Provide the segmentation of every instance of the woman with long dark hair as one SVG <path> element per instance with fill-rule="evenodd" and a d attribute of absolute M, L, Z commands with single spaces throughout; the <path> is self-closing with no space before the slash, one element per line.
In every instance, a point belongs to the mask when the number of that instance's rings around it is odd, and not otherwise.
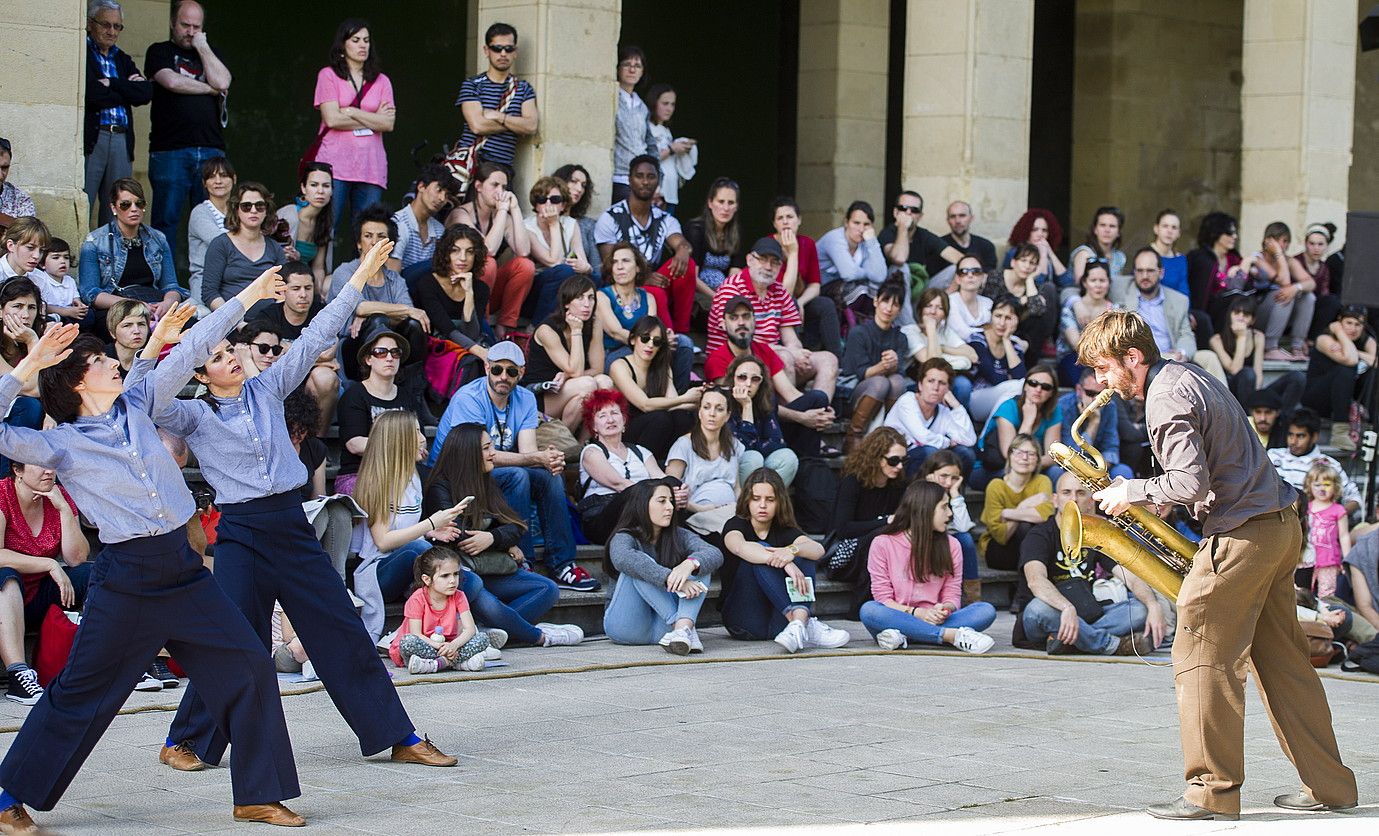
<path fill-rule="evenodd" d="M 626 241 L 611 245 L 602 273 L 608 283 L 600 289 L 596 301 L 596 312 L 604 338 L 605 371 L 610 372 L 617 360 L 635 350 L 630 331 L 643 317 L 658 317 L 663 323 L 668 322 L 656 295 L 650 292 L 645 286 L 653 271 L 638 248 Z M 694 344 L 686 334 L 675 334 L 669 355 L 674 385 L 678 391 L 689 390 L 694 359 Z"/>
<path fill-rule="evenodd" d="M 630 416 L 626 436 L 632 443 L 645 445 L 659 460 L 664 460 L 675 440 L 686 432 L 694 422 L 694 412 L 704 391 L 702 387 L 695 387 L 682 394 L 678 392 L 671 378 L 671 353 L 664 324 L 655 316 L 644 316 L 631 329 L 629 336 L 632 353 L 620 358 L 610 366 L 609 375 L 615 387 L 627 399 Z"/>
<path fill-rule="evenodd" d="M 471 226 L 481 233 L 488 256 L 480 278 L 490 289 L 489 315 L 493 318 L 495 336 L 500 340 L 517 324 L 522 306 L 534 281 L 535 266 L 530 257 L 531 246 L 518 199 L 509 189 L 511 174 L 505 165 L 483 160 L 477 166 L 469 186 L 467 200 L 450 212 L 445 221 L 447 228 L 456 223 Z M 510 248 L 511 257 L 499 262 Z"/>
<path fill-rule="evenodd" d="M 666 457 L 666 471 L 668 475 L 682 480 L 690 493 L 686 509 L 691 515 L 686 522 L 689 527 L 706 536 L 717 535 L 731 516 L 740 491 L 740 461 L 744 451 L 741 443 L 734 437 L 729 422 L 729 395 L 724 389 L 714 387 L 705 389 L 699 403 L 694 423 L 689 432 L 676 440 Z"/>
<path fill-rule="evenodd" d="M 570 199 L 561 206 L 562 215 L 573 218 L 578 225 L 584 255 L 592 267 L 591 277 L 600 285 L 601 268 L 595 236 L 596 218 L 590 217 L 589 211 L 594 191 L 590 175 L 581 164 L 566 164 L 557 169 L 553 176 L 565 182 Z"/>
<path fill-rule="evenodd" d="M 543 413 L 559 418 L 571 431 L 578 431 L 581 423 L 583 402 L 595 389 L 611 389 L 614 383 L 602 370 L 604 366 L 602 331 L 595 315 L 595 286 L 588 277 L 576 275 L 565 280 L 558 289 L 555 312 L 537 326 L 530 343 L 524 384 L 536 390 L 539 405 Z"/>
<path fill-rule="evenodd" d="M 0 316 L 3 320 L 0 330 L 0 374 L 8 373 L 24 358 L 46 329 L 46 322 L 37 316 L 42 308 L 40 288 L 27 278 L 16 275 L 0 284 Z M 16 398 L 10 412 L 4 416 L 4 424 L 37 429 L 43 425 L 43 411 L 36 384 L 25 388 L 23 395 Z M 7 466 L 4 458 L 0 456 L 0 467 Z"/>
<path fill-rule="evenodd" d="M 691 244 L 694 260 L 698 267 L 698 292 L 711 296 L 726 279 L 740 273 L 746 266 L 745 255 L 742 251 L 738 217 L 740 200 L 740 187 L 732 178 L 718 177 L 710 184 L 703 209 L 699 216 L 684 225 L 683 234 Z"/>
<path fill-rule="evenodd" d="M 711 574 L 722 566 L 722 554 L 690 530 L 676 524 L 676 507 L 672 484 L 665 479 L 647 479 L 628 488 L 628 496 L 623 512 L 605 549 L 604 570 L 609 577 L 617 580 L 603 616 L 604 633 L 615 643 L 641 645 L 659 644 L 672 654 L 683 655 L 704 650 L 694 625 L 707 593 Z"/>
<path fill-rule="evenodd" d="M 1242 257 L 1237 248 L 1239 237 L 1237 220 L 1225 212 L 1212 212 L 1204 216 L 1200 224 L 1197 239 L 1197 248 L 1187 254 L 1188 283 L 1190 290 L 1190 309 L 1208 312 L 1215 332 L 1224 329 L 1229 299 L 1224 297 L 1229 286 L 1240 284 L 1243 271 L 1241 267 Z"/>
<path fill-rule="evenodd" d="M 778 474 L 787 486 L 791 484 L 799 468 L 799 455 L 785 442 L 772 387 L 767 379 L 765 363 L 753 355 L 749 354 L 737 358 L 731 363 L 725 375 L 726 386 L 731 387 L 730 424 L 733 434 L 744 448 L 740 465 L 740 476 L 744 479 L 759 468 L 766 467 Z"/>
<path fill-rule="evenodd" d="M 993 606 L 981 600 L 960 608 L 962 552 L 957 540 L 946 533 L 952 514 L 945 489 L 929 481 L 916 481 L 908 487 L 892 520 L 871 543 L 868 559 L 873 599 L 860 607 L 861 621 L 884 651 L 905 647 L 909 640 L 932 645 L 948 644 L 968 653 L 981 654 L 991 649 L 995 640 L 982 632 L 993 624 L 996 614 Z"/>
<path fill-rule="evenodd" d="M 335 218 L 333 206 L 334 172 L 331 164 L 317 160 L 303 166 L 299 179 L 299 195 L 290 203 L 280 208 L 275 215 L 278 219 L 286 222 L 288 237 L 296 251 L 296 259 L 310 265 L 316 285 L 317 295 L 324 300 L 330 293 L 329 268 L 333 262 L 331 250 Z"/>
<path fill-rule="evenodd" d="M 698 160 L 697 141 L 691 138 L 674 136 L 668 123 L 677 109 L 678 97 L 674 87 L 665 83 L 656 83 L 648 89 L 645 96 L 651 133 L 656 145 L 661 171 L 661 192 L 667 213 L 674 217 L 680 198 L 679 190 L 685 181 L 693 178 Z"/>
<path fill-rule="evenodd" d="M 461 362 L 461 385 L 483 376 L 483 362 L 487 355 L 485 328 L 489 297 L 488 285 L 475 277 L 481 276 L 486 268 L 488 257 L 482 236 L 471 226 L 456 224 L 447 228 L 437 243 L 432 258 L 430 275 L 418 278 L 413 298 L 414 303 L 426 313 L 432 336 L 452 341 L 467 351 Z"/>
<path fill-rule="evenodd" d="M 986 480 L 1000 473 L 1007 463 L 1004 453 L 1018 434 L 1026 434 L 1040 440 L 1044 454 L 1038 465 L 1040 470 L 1053 466 L 1054 462 L 1047 452 L 1050 445 L 1060 439 L 1064 417 L 1058 402 L 1058 370 L 1051 364 L 1041 363 L 1029 370 L 1017 394 L 1000 404 L 991 414 L 978 441 L 979 457 L 985 475 L 975 487 L 984 487 Z"/>

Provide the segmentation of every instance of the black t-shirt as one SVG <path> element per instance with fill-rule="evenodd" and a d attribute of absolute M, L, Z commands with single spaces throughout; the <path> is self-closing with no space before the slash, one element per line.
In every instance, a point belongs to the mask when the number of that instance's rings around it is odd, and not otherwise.
<path fill-rule="evenodd" d="M 314 436 L 307 436 L 301 443 L 299 451 L 299 458 L 308 470 L 308 479 L 301 489 L 302 500 L 307 501 L 311 499 L 314 491 L 313 479 L 316 471 L 327 458 L 328 453 L 326 444 L 320 439 Z"/>
<path fill-rule="evenodd" d="M 773 523 L 767 537 L 763 539 L 757 534 L 749 520 L 734 516 L 726 523 L 722 532 L 723 536 L 734 531 L 742 534 L 747 542 L 763 544 L 770 548 L 787 548 L 796 542 L 804 533 L 798 528 L 781 526 L 777 523 Z"/>
<path fill-rule="evenodd" d="M 1090 597 L 1092 582 L 1097 578 L 1096 571 L 1098 566 L 1108 575 L 1114 568 L 1115 562 L 1096 551 L 1084 549 L 1083 557 L 1075 562 L 1069 560 L 1063 555 L 1059 533 L 1058 518 L 1057 514 L 1030 529 L 1021 544 L 1018 570 L 1023 577 L 1025 564 L 1038 561 L 1045 565 L 1050 582 L 1057 586 L 1066 582 L 1075 580 L 1086 584 L 1087 597 Z M 1021 583 L 1018 597 L 1021 610 L 1034 597 L 1025 583 Z"/>
<path fill-rule="evenodd" d="M 957 243 L 951 233 L 938 239 L 945 246 L 951 246 L 966 255 L 973 255 L 981 261 L 983 267 L 988 273 L 992 273 L 996 270 L 997 264 L 996 250 L 994 244 L 988 239 L 975 235 L 970 235 L 970 245 L 965 248 Z"/>
<path fill-rule="evenodd" d="M 147 260 L 142 246 L 132 246 L 128 249 L 124 270 L 117 284 L 122 288 L 139 286 L 150 287 L 155 286 L 155 277 Z"/>
<path fill-rule="evenodd" d="M 147 50 L 144 74 L 152 83 L 153 93 L 151 109 L 150 151 L 154 152 L 193 147 L 225 148 L 220 123 L 220 94 L 190 95 L 172 92 L 154 80 L 155 73 L 167 68 L 184 78 L 206 82 L 205 72 L 201 58 L 195 49 L 182 50 L 169 40 L 151 45 Z"/>
<path fill-rule="evenodd" d="M 268 300 L 262 300 L 254 305 L 245 316 L 247 322 L 264 321 L 272 324 L 284 340 L 294 340 L 299 339 L 303 330 L 325 306 L 318 297 L 313 294 L 312 303 L 305 321 L 300 325 L 291 324 L 285 316 L 285 303 Z"/>
<path fill-rule="evenodd" d="M 363 383 L 355 381 L 348 384 L 337 405 L 337 416 L 341 446 L 340 474 L 356 474 L 362 457 L 350 452 L 345 445 L 351 438 L 368 436 L 375 418 L 381 413 L 391 409 L 405 409 L 416 414 L 417 410 L 415 399 L 409 400 L 405 392 L 399 387 L 396 397 L 390 401 L 377 398 L 368 392 Z"/>
<path fill-rule="evenodd" d="M 917 227 L 912 235 L 907 263 L 924 264 L 930 278 L 950 264 L 940 255 L 947 245 L 937 236 L 923 227 Z M 877 241 L 882 247 L 883 251 L 897 240 L 898 231 L 894 223 L 885 227 L 877 237 Z M 891 263 L 887 255 L 887 264 Z"/>

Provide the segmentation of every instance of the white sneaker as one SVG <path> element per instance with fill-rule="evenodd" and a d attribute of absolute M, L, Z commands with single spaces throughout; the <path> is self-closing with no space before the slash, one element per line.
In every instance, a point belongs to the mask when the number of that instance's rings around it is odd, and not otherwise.
<path fill-rule="evenodd" d="M 162 682 L 146 671 L 134 687 L 136 691 L 159 691 L 163 689 Z"/>
<path fill-rule="evenodd" d="M 689 645 L 690 653 L 704 653 L 704 647 L 695 627 L 691 627 L 689 630 L 690 643 Z"/>
<path fill-rule="evenodd" d="M 505 646 L 509 639 L 508 632 L 499 628 L 489 628 L 485 631 L 488 636 L 490 647 L 501 650 Z"/>
<path fill-rule="evenodd" d="M 994 646 L 994 639 L 990 636 L 967 627 L 963 627 L 956 630 L 953 645 L 964 652 L 975 654 L 981 654 L 986 652 Z"/>
<path fill-rule="evenodd" d="M 485 665 L 485 661 L 484 654 L 476 654 L 460 663 L 460 669 L 467 671 L 480 671 L 484 669 Z"/>
<path fill-rule="evenodd" d="M 666 633 L 659 642 L 670 653 L 683 656 L 690 654 L 692 644 L 689 629 L 679 628 Z"/>
<path fill-rule="evenodd" d="M 414 675 L 436 673 L 439 668 L 438 660 L 425 658 L 418 655 L 413 655 L 408 661 L 407 670 Z"/>
<path fill-rule="evenodd" d="M 584 635 L 582 629 L 575 625 L 563 625 L 548 623 L 537 623 L 536 627 L 542 630 L 545 636 L 543 646 L 571 646 L 576 645 L 583 641 Z"/>
<path fill-rule="evenodd" d="M 839 648 L 847 645 L 851 637 L 846 631 L 834 628 L 811 616 L 805 627 L 807 646 L 823 648 Z"/>
<path fill-rule="evenodd" d="M 773 640 L 791 654 L 797 652 L 806 646 L 808 641 L 805 626 L 802 622 L 791 620 L 783 630 Z"/>
<path fill-rule="evenodd" d="M 495 661 L 502 658 L 502 651 L 498 648 L 491 645 L 484 650 L 482 656 L 487 661 Z"/>
<path fill-rule="evenodd" d="M 892 628 L 881 631 L 875 637 L 877 645 L 883 650 L 890 651 L 907 647 L 908 639 L 897 629 Z"/>
<path fill-rule="evenodd" d="M 313 663 L 309 660 L 303 664 L 301 675 L 304 681 L 318 681 L 319 677 L 315 672 Z"/>

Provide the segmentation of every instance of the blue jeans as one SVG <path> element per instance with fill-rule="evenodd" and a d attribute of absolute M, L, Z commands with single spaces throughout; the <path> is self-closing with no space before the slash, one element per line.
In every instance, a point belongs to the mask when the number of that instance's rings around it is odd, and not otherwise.
<path fill-rule="evenodd" d="M 634 645 L 657 644 L 662 636 L 680 619 L 696 620 L 705 600 L 705 594 L 693 599 L 682 598 L 660 586 L 622 574 L 618 579 L 604 613 L 604 632 L 614 643 Z M 692 577 L 707 586 L 709 582 L 709 574 Z"/>
<path fill-rule="evenodd" d="M 398 548 L 380 559 L 375 569 L 384 602 L 394 602 L 402 599 L 414 581 L 413 564 L 420 555 L 431 548 L 433 544 L 425 539 L 417 539 Z"/>
<path fill-rule="evenodd" d="M 338 230 L 341 220 L 349 203 L 349 220 L 351 227 L 363 210 L 381 201 L 384 189 L 376 184 L 333 179 L 332 205 L 333 209 L 333 229 Z M 355 237 L 352 230 L 347 233 L 348 249 L 352 251 L 355 245 Z"/>
<path fill-rule="evenodd" d="M 518 644 L 539 645 L 543 639 L 542 631 L 533 625 L 554 606 L 559 597 L 559 590 L 555 582 L 539 574 L 524 570 L 508 575 L 481 576 L 469 570 L 463 570 L 462 589 L 468 600 L 476 622 L 486 627 L 503 629 L 509 634 L 510 640 Z"/>
<path fill-rule="evenodd" d="M 1128 466 L 1122 463 L 1117 463 L 1113 465 L 1108 465 L 1108 473 L 1111 479 L 1122 477 L 1128 480 L 1135 478 L 1133 470 Z M 1053 465 L 1045 473 L 1056 488 L 1058 481 L 1066 471 L 1058 465 Z"/>
<path fill-rule="evenodd" d="M 149 153 L 149 177 L 152 187 L 151 226 L 164 234 L 174 255 L 177 253 L 179 243 L 177 234 L 184 210 L 206 199 L 201 172 L 202 163 L 208 159 L 225 156 L 225 150 L 209 147 L 189 147 Z"/>
<path fill-rule="evenodd" d="M 1147 614 L 1146 607 L 1132 596 L 1123 601 L 1104 606 L 1102 616 L 1094 623 L 1090 624 L 1078 618 L 1079 631 L 1074 645 L 1082 652 L 1096 654 L 1110 654 L 1119 646 L 1120 638 L 1143 629 Z M 1037 646 L 1045 642 L 1049 636 L 1056 636 L 1060 625 L 1061 613 L 1036 597 L 1027 604 L 1021 616 L 1027 639 Z"/>
<path fill-rule="evenodd" d="M 776 471 L 786 486 L 790 486 L 799 469 L 799 458 L 795 451 L 787 447 L 776 450 L 764 457 L 758 451 L 745 451 L 742 455 L 739 466 L 739 482 L 743 482 L 753 471 L 763 467 Z"/>
<path fill-rule="evenodd" d="M 970 377 L 963 374 L 954 374 L 950 388 L 953 394 L 963 407 L 966 408 L 970 400 L 973 389 L 973 383 Z"/>
<path fill-rule="evenodd" d="M 860 620 L 873 636 L 886 629 L 895 629 L 912 641 L 935 645 L 943 644 L 942 630 L 966 627 L 982 632 L 993 624 L 997 613 L 991 604 L 984 602 L 976 602 L 954 612 L 941 624 L 935 625 L 907 613 L 886 606 L 876 601 L 868 601 L 860 608 Z"/>
<path fill-rule="evenodd" d="M 544 537 L 545 563 L 548 569 L 554 574 L 575 559 L 575 545 L 571 528 L 563 480 L 545 468 L 527 467 L 497 467 L 492 474 L 508 503 L 520 519 L 529 520 L 534 503 Z M 534 560 L 534 546 L 528 529 L 519 545 L 523 554 Z"/>
<path fill-rule="evenodd" d="M 787 613 L 796 609 L 813 610 L 809 603 L 791 601 L 785 586 L 785 571 L 781 568 L 741 561 L 721 605 L 723 624 L 733 638 L 739 639 L 762 640 L 770 639 L 786 627 Z M 807 578 L 814 579 L 817 571 L 816 561 L 797 557 L 793 562 Z"/>
<path fill-rule="evenodd" d="M 672 357 L 672 381 L 676 388 L 677 392 L 684 393 L 690 388 L 691 376 L 694 360 L 693 342 L 686 334 L 676 334 L 676 343 Z M 630 355 L 632 350 L 629 346 L 622 346 L 606 353 L 605 358 L 605 374 L 610 369 L 614 361 L 621 357 Z"/>
<path fill-rule="evenodd" d="M 962 576 L 963 580 L 971 580 L 978 579 L 980 574 L 977 549 L 975 541 L 970 532 L 960 532 L 950 531 L 950 535 L 954 537 L 960 544 L 963 556 L 963 567 Z"/>
<path fill-rule="evenodd" d="M 939 448 L 928 446 L 916 446 L 908 448 L 906 452 L 905 471 L 907 476 L 913 478 L 919 471 L 921 466 L 933 453 L 937 452 Z M 971 474 L 976 461 L 976 455 L 974 449 L 970 447 L 956 445 L 947 448 L 960 459 L 962 472 L 965 478 Z"/>
<path fill-rule="evenodd" d="M 564 263 L 540 270 L 535 276 L 525 307 L 534 328 L 556 311 L 559 286 L 567 279 L 575 275 L 574 269 Z"/>

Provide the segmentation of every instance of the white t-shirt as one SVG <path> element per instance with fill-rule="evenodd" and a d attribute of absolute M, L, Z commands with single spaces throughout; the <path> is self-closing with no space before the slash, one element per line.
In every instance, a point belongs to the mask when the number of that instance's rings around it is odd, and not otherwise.
<path fill-rule="evenodd" d="M 559 220 L 560 238 L 564 243 L 564 252 L 551 254 L 562 260 L 573 254 L 575 241 L 580 239 L 581 233 L 576 220 L 568 216 L 561 216 Z M 545 233 L 540 227 L 537 218 L 533 215 L 529 215 L 524 218 L 524 225 L 530 234 L 540 237 L 543 242 L 549 243 Z"/>
<path fill-rule="evenodd" d="M 418 523 L 421 517 L 423 493 L 421 479 L 414 473 L 397 504 L 393 506 L 393 515 L 388 528 L 394 531 L 412 526 Z M 362 561 L 366 564 L 392 553 L 379 549 L 369 528 L 369 520 L 358 523 L 364 529 L 359 551 Z"/>
<path fill-rule="evenodd" d="M 686 434 L 674 443 L 667 457 L 667 464 L 676 460 L 685 462 L 686 468 L 683 481 L 690 491 L 689 501 L 694 504 L 714 506 L 734 503 L 736 499 L 736 488 L 739 469 L 739 460 L 745 449 L 739 440 L 734 439 L 731 454 L 728 458 L 721 457 L 711 461 L 700 458 L 693 451 L 690 435 Z"/>
<path fill-rule="evenodd" d="M 608 463 L 617 471 L 621 472 L 625 478 L 633 482 L 638 482 L 652 477 L 644 462 L 653 459 L 653 454 L 646 448 L 639 445 L 627 445 L 625 449 L 625 458 L 620 458 L 611 450 L 606 450 Z M 615 491 L 599 482 L 590 475 L 585 466 L 585 458 L 589 451 L 599 449 L 597 445 L 588 444 L 581 451 L 579 465 L 579 479 L 581 485 L 587 485 L 584 497 L 615 494 Z M 634 447 L 640 456 L 633 452 Z"/>
<path fill-rule="evenodd" d="M 78 298 L 79 294 L 76 281 L 70 274 L 59 280 L 49 274 L 44 270 L 37 270 L 30 274 L 30 278 L 36 278 L 45 304 L 50 307 L 71 307 Z"/>
<path fill-rule="evenodd" d="M 993 304 L 992 300 L 987 297 L 979 295 L 975 298 L 979 311 L 974 315 L 968 310 L 959 293 L 949 293 L 950 309 L 948 327 L 960 335 L 964 335 L 969 340 L 973 334 L 990 321 Z"/>

